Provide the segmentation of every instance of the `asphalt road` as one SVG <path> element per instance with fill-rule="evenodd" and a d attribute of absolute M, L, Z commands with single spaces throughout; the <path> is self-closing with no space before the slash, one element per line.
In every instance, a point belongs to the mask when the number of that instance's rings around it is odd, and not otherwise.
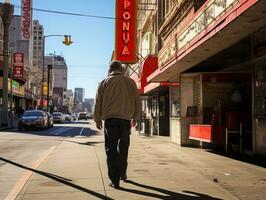
<path fill-rule="evenodd" d="M 43 131 L 41 130 L 22 131 L 20 132 L 16 129 L 5 131 L 0 131 L 0 199 L 5 196 L 13 187 L 15 183 L 17 183 L 19 179 L 22 175 L 24 171 L 23 166 L 29 166 L 38 165 L 45 159 L 45 155 L 53 148 L 55 148 L 65 140 L 70 138 L 79 137 L 88 137 L 96 134 L 96 131 L 91 128 L 92 121 L 78 121 L 80 122 L 75 122 L 63 124 L 57 124 L 52 128 Z"/>

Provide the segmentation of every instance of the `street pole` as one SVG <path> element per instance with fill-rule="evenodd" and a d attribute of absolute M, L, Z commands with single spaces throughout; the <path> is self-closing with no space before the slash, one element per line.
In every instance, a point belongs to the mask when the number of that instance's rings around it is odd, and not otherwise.
<path fill-rule="evenodd" d="M 42 66 L 42 79 L 41 83 L 42 81 L 41 88 L 41 103 L 40 101 L 41 110 L 45 109 L 44 108 L 44 98 L 43 100 L 44 96 L 44 81 L 45 65 L 45 36 L 43 36 L 43 44 L 42 55 L 43 59 Z"/>
<path fill-rule="evenodd" d="M 13 89 L 12 85 L 13 77 L 13 54 L 11 51 L 11 64 L 12 68 L 11 72 L 11 76 L 10 80 L 11 78 L 11 82 L 10 85 L 11 83 L 10 90 L 10 99 L 11 97 L 10 104 L 10 127 L 13 127 L 13 116 L 14 118 L 13 113 Z"/>
<path fill-rule="evenodd" d="M 1 10 L 1 15 L 3 26 L 4 31 L 3 42 L 3 78 L 2 97 L 2 113 L 1 120 L 2 126 L 8 126 L 8 84 L 9 64 L 9 29 L 12 18 L 14 11 L 14 6 L 8 2 L 4 1 L 5 2 L 0 4 Z"/>
<path fill-rule="evenodd" d="M 50 97 L 50 70 L 52 69 L 52 65 L 48 65 L 48 78 L 47 83 L 48 81 L 47 85 L 48 89 L 47 94 L 47 109 L 49 113 L 50 111 L 50 103 L 49 105 Z"/>
<path fill-rule="evenodd" d="M 41 103 L 41 108 L 43 111 L 44 105 L 44 86 L 43 88 L 44 84 L 44 80 L 45 64 L 45 38 L 48 37 L 63 37 L 61 36 L 65 37 L 65 41 L 64 39 L 63 43 L 68 46 L 72 44 L 74 42 L 72 41 L 71 40 L 71 36 L 69 35 L 47 35 L 43 36 L 43 47 L 42 51 L 43 61 L 42 66 L 43 64 L 42 69 L 42 79 L 41 96 L 41 100 L 40 105 Z"/>

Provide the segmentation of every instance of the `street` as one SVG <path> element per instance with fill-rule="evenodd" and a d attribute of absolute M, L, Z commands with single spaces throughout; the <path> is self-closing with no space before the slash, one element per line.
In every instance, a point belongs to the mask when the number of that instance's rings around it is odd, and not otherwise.
<path fill-rule="evenodd" d="M 88 122 L 84 121 L 85 122 L 81 122 L 69 124 L 56 124 L 53 128 L 42 131 L 38 130 L 32 130 L 28 131 L 18 132 L 17 128 L 7 132 L 0 132 L 0 153 L 1 157 L 0 162 L 0 199 L 4 198 L 8 192 L 15 185 L 17 181 L 24 173 L 24 169 L 18 167 L 14 167 L 14 165 L 5 165 L 9 161 L 15 161 L 21 165 L 30 166 L 35 162 L 48 151 L 52 148 L 57 146 L 61 143 L 68 138 L 87 136 L 95 135 L 95 131 L 91 130 L 88 126 Z"/>
<path fill-rule="evenodd" d="M 38 130 L 19 132 L 15 129 L 0 132 L 0 199 L 109 199 L 144 199 L 203 200 L 232 199 L 263 199 L 266 195 L 266 173 L 265 168 L 225 157 L 197 148 L 179 147 L 173 143 L 166 137 L 148 137 L 139 135 L 133 129 L 129 156 L 128 182 L 121 182 L 121 188 L 117 190 L 109 187 L 104 146 L 103 131 L 97 131 L 94 122 L 90 120 L 61 124 L 56 124 L 54 128 L 43 131 Z"/>

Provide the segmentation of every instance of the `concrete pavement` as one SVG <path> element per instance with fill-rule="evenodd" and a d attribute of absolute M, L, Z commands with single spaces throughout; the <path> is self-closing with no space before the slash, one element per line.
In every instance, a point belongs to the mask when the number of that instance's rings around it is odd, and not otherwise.
<path fill-rule="evenodd" d="M 67 200 L 68 199 L 119 199 L 137 200 L 148 199 L 202 200 L 231 199 L 265 199 L 266 193 L 266 172 L 264 168 L 223 157 L 200 149 L 190 148 L 182 148 L 170 142 L 170 139 L 166 137 L 150 137 L 140 136 L 136 133 L 132 133 L 129 160 L 128 177 L 129 181 L 125 183 L 121 181 L 121 190 L 116 190 L 108 186 L 109 181 L 107 175 L 106 158 L 104 150 L 103 135 L 100 131 L 98 134 L 88 137 L 80 136 L 65 139 L 62 142 L 40 159 L 39 165 L 35 166 L 29 166 L 21 165 L 15 161 L 7 161 L 9 165 L 13 165 L 31 174 L 26 178 L 22 179 L 13 187 L 12 194 L 9 194 L 12 200 L 12 195 L 24 200 L 61 199 Z M 95 129 L 94 125 L 90 125 L 90 129 Z"/>

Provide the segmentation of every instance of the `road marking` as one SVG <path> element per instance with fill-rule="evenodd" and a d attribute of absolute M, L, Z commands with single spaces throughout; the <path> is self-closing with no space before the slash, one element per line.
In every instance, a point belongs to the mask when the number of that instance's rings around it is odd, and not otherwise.
<path fill-rule="evenodd" d="M 84 126 L 81 130 L 79 135 L 81 136 L 84 129 Z"/>
<path fill-rule="evenodd" d="M 59 132 L 69 127 L 61 127 L 61 128 L 54 130 L 48 134 L 57 134 L 57 132 Z"/>
<path fill-rule="evenodd" d="M 29 179 L 32 176 L 33 172 L 28 170 L 27 170 L 16 183 L 12 189 L 6 197 L 5 200 L 12 200 L 16 199 L 17 196 Z M 31 166 L 31 168 L 36 170 L 40 165 L 44 162 L 51 152 L 55 150 L 56 146 L 54 146 L 51 148 L 41 157 Z"/>
<path fill-rule="evenodd" d="M 65 127 L 65 129 L 63 129 L 57 132 L 55 135 L 58 135 L 66 131 L 68 131 L 74 128 L 72 127 Z"/>

